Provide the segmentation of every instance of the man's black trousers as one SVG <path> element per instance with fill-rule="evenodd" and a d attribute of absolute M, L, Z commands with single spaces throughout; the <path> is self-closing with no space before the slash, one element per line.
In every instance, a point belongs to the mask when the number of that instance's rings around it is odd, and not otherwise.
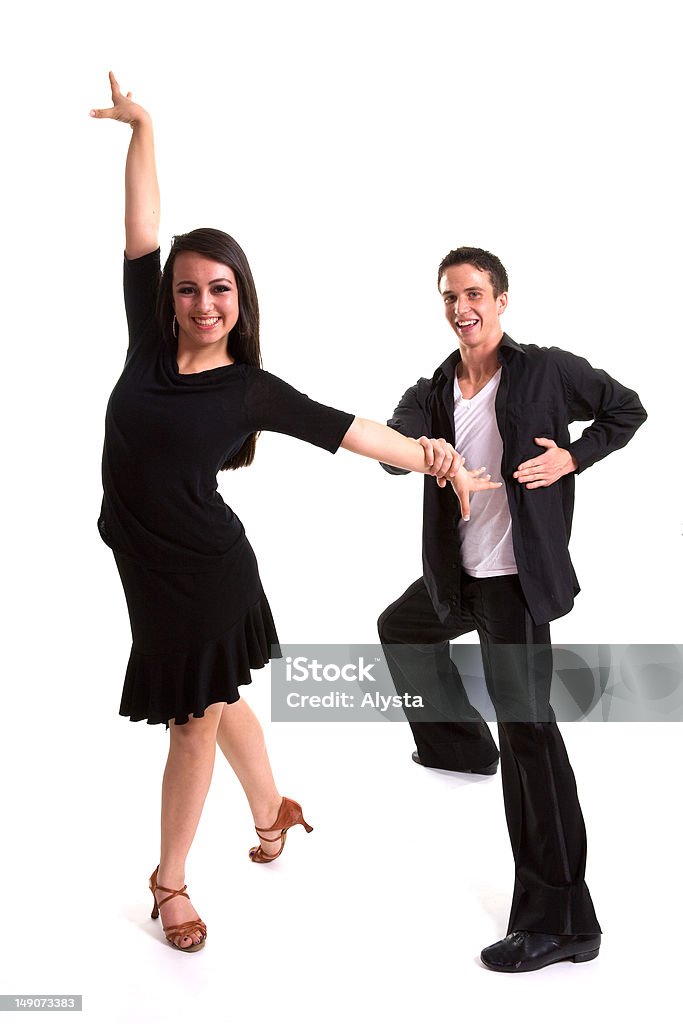
<path fill-rule="evenodd" d="M 515 883 L 508 929 L 557 934 L 587 934 L 601 931 L 585 881 L 586 833 L 572 769 L 549 701 L 552 669 L 549 625 L 536 626 L 531 618 L 516 575 L 476 579 L 462 573 L 462 608 L 444 625 L 437 616 L 422 578 L 382 613 L 377 626 L 397 693 L 422 697 L 424 710 L 409 709 L 410 723 L 423 766 L 455 770 L 480 769 L 494 762 L 499 754 L 487 723 L 470 703 L 455 664 L 451 661 L 448 641 L 476 629 L 479 636 L 486 684 L 497 715 L 502 779 L 506 816 L 515 865 Z"/>

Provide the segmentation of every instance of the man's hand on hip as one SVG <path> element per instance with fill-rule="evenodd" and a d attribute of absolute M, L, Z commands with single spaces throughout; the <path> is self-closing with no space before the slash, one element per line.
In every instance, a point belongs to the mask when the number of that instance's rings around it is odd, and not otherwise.
<path fill-rule="evenodd" d="M 513 476 L 520 483 L 531 489 L 550 486 L 563 476 L 576 471 L 578 467 L 578 462 L 567 449 L 559 448 L 551 438 L 535 437 L 534 442 L 538 445 L 547 449 L 544 454 L 529 460 L 519 465 Z"/>

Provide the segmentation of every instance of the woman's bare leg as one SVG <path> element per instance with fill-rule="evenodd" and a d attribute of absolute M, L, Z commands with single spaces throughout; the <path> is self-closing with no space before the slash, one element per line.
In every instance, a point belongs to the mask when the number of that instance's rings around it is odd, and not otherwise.
<path fill-rule="evenodd" d="M 216 738 L 219 746 L 240 781 L 248 800 L 255 824 L 262 829 L 275 821 L 283 798 L 276 788 L 260 723 L 244 699 L 240 698 L 237 702 L 223 705 Z M 280 842 L 261 841 L 264 852 L 269 855 L 275 855 L 280 848 Z M 276 831 L 266 834 L 276 838 L 280 833 Z"/>
<path fill-rule="evenodd" d="M 158 884 L 170 889 L 181 889 L 185 882 L 185 862 L 196 832 L 211 780 L 215 758 L 217 730 L 224 704 L 218 703 L 207 707 L 203 717 L 191 717 L 183 726 L 170 722 L 170 745 L 162 786 L 161 831 L 161 851 L 158 878 Z M 167 902 L 160 910 L 163 926 L 169 927 L 200 917 L 186 897 L 175 897 Z M 200 941 L 201 935 L 197 932 L 176 944 L 186 946 Z M 167 894 L 158 893 L 159 902 Z"/>

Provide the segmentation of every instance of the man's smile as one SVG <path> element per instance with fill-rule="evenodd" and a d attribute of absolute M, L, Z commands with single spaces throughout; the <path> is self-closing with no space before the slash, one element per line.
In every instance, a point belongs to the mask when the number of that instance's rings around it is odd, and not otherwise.
<path fill-rule="evenodd" d="M 455 321 L 456 328 L 460 331 L 467 331 L 473 328 L 479 323 L 478 319 L 459 319 Z"/>

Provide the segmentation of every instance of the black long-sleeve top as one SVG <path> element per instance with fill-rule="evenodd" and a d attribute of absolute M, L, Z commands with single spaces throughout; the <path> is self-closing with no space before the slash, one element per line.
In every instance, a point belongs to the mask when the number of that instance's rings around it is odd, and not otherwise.
<path fill-rule="evenodd" d="M 496 419 L 503 443 L 502 474 L 511 514 L 513 543 L 520 583 L 533 619 L 539 625 L 568 613 L 580 589 L 568 550 L 572 523 L 575 483 L 574 473 L 563 476 L 551 486 L 529 490 L 512 477 L 519 464 L 546 451 L 533 443 L 533 437 L 549 437 L 576 457 L 579 473 L 626 444 L 647 417 L 638 395 L 580 357 L 561 349 L 518 344 L 505 333 L 497 351 L 502 376 L 495 401 Z M 440 618 L 445 624 L 460 602 L 459 502 L 451 487 L 440 489 L 433 477 L 424 477 L 423 534 L 423 570 L 427 589 Z M 454 431 L 454 379 L 461 356 L 458 349 L 447 358 L 430 379 L 422 378 L 405 393 L 387 424 L 408 437 L 442 437 L 458 447 Z M 582 420 L 593 420 L 578 440 L 569 442 L 569 423 Z M 401 474 L 407 471 L 384 465 L 388 473 Z M 476 496 L 471 515 L 476 515 Z"/>

